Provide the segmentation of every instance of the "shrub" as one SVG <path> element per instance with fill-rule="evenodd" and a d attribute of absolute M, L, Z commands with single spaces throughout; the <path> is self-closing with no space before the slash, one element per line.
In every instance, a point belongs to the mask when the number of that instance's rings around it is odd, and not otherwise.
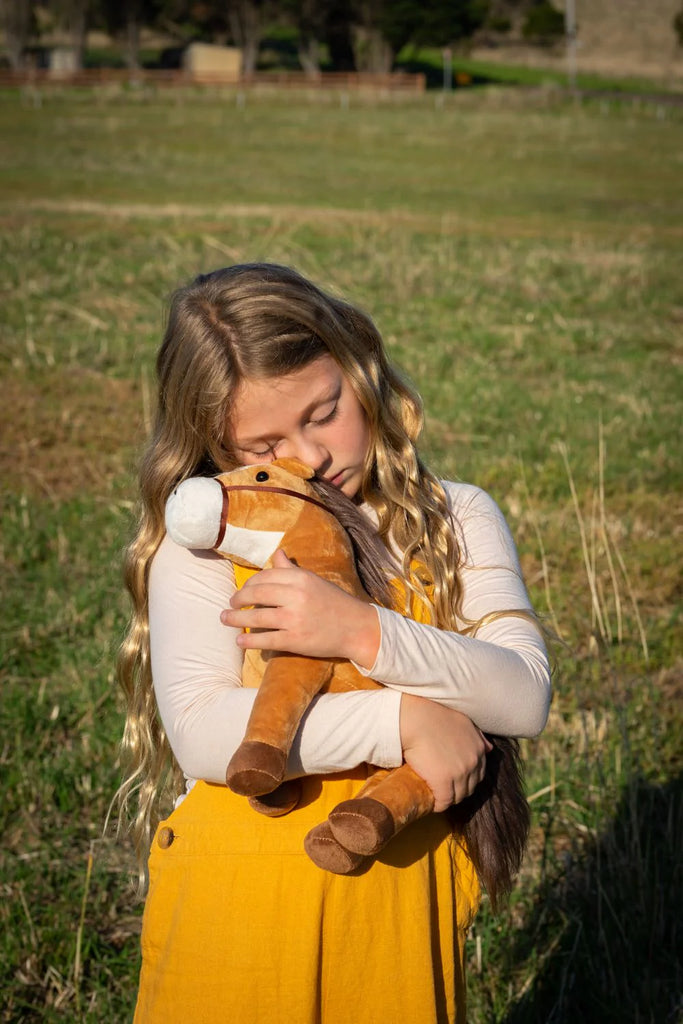
<path fill-rule="evenodd" d="M 529 9 L 522 28 L 523 35 L 526 39 L 543 44 L 551 44 L 564 35 L 565 29 L 564 15 L 559 11 L 547 0 L 540 0 Z"/>

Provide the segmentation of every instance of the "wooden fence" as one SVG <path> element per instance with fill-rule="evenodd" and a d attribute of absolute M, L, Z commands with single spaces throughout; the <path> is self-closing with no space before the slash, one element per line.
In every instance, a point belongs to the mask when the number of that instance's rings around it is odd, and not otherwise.
<path fill-rule="evenodd" d="M 22 71 L 0 70 L 0 87 L 17 86 L 78 86 L 93 87 L 112 84 L 131 85 L 147 84 L 164 87 L 203 85 L 228 86 L 243 89 L 271 86 L 277 88 L 336 90 L 352 92 L 367 91 L 422 93 L 426 87 L 426 75 L 401 72 L 382 74 L 359 72 L 324 72 L 313 76 L 303 72 L 260 72 L 248 76 L 236 77 L 218 73 L 191 73 L 181 70 L 167 70 L 93 68 L 70 72 L 45 69 L 29 69 Z"/>

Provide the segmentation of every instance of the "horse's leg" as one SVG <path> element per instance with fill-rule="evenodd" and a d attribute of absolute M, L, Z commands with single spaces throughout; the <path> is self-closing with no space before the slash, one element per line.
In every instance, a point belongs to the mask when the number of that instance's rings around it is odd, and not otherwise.
<path fill-rule="evenodd" d="M 368 856 L 376 853 L 405 826 L 433 811 L 434 799 L 432 792 L 424 781 L 409 765 L 405 764 L 385 774 L 378 780 L 373 776 L 355 798 L 340 803 L 329 815 L 328 822 L 334 838 L 346 849 L 359 855 Z"/>
<path fill-rule="evenodd" d="M 265 671 L 258 690 L 242 744 L 236 750 L 227 768 L 226 783 L 234 792 L 246 796 L 259 796 L 273 791 L 283 780 L 290 748 L 301 719 L 311 701 L 328 679 L 333 669 L 332 662 L 280 653 L 267 657 Z"/>
<path fill-rule="evenodd" d="M 330 814 L 328 820 L 313 828 L 305 838 L 304 847 L 309 857 L 322 869 L 341 874 L 348 874 L 360 867 L 367 858 L 382 849 L 390 839 L 409 823 L 432 812 L 434 804 L 433 794 L 423 779 L 406 764 L 390 771 L 380 770 L 373 774 L 355 798 L 340 803 Z"/>
<path fill-rule="evenodd" d="M 312 861 L 321 869 L 338 874 L 349 874 L 362 865 L 367 859 L 364 855 L 353 853 L 342 846 L 335 838 L 330 827 L 329 821 L 326 820 L 309 831 L 304 840 L 304 850 Z"/>
<path fill-rule="evenodd" d="M 249 798 L 249 803 L 252 808 L 262 814 L 271 817 L 279 817 L 290 813 L 300 802 L 302 790 L 301 779 L 295 778 L 283 782 L 272 792 Z"/>
<path fill-rule="evenodd" d="M 312 861 L 322 869 L 339 874 L 348 874 L 358 868 L 367 859 L 364 855 L 355 853 L 347 849 L 335 838 L 328 819 L 309 831 L 304 840 L 304 849 Z M 370 777 L 360 790 L 358 796 L 369 794 L 390 773 L 386 770 L 378 769 Z"/>

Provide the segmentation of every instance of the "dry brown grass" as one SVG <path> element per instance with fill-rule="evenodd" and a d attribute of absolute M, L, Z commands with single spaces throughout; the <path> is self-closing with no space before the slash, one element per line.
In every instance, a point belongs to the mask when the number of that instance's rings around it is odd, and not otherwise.
<path fill-rule="evenodd" d="M 105 496 L 110 489 L 112 480 L 122 475 L 131 461 L 131 451 L 144 438 L 142 384 L 126 379 L 116 379 L 101 373 L 73 367 L 53 372 L 33 373 L 29 378 L 22 372 L 14 370 L 5 373 L 3 380 L 3 399 L 0 405 L 0 472 L 6 487 L 15 492 L 56 501 L 67 500 L 86 491 Z"/>

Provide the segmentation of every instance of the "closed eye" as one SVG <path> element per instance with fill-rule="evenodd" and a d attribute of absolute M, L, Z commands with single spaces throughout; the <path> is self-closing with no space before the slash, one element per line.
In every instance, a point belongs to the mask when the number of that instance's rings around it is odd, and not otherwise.
<path fill-rule="evenodd" d="M 315 425 L 324 425 L 333 421 L 336 417 L 338 413 L 338 403 L 335 404 L 331 411 L 323 417 L 318 419 L 311 419 L 310 422 Z"/>
<path fill-rule="evenodd" d="M 247 454 L 256 458 L 265 458 L 269 456 L 273 459 L 277 457 L 276 450 L 280 442 L 279 440 L 271 443 L 263 442 L 265 447 L 261 449 L 251 448 L 242 446 L 238 449 Z M 314 426 L 324 426 L 334 421 L 339 413 L 338 397 L 333 396 L 331 400 L 333 404 L 329 412 L 319 418 L 309 418 L 308 424 Z M 326 407 L 330 400 L 326 400 L 324 404 Z"/>
<path fill-rule="evenodd" d="M 247 448 L 242 448 L 240 450 L 256 457 L 261 458 L 271 455 L 274 459 L 276 455 L 276 449 L 278 442 L 269 445 L 263 450 L 258 450 Z"/>

